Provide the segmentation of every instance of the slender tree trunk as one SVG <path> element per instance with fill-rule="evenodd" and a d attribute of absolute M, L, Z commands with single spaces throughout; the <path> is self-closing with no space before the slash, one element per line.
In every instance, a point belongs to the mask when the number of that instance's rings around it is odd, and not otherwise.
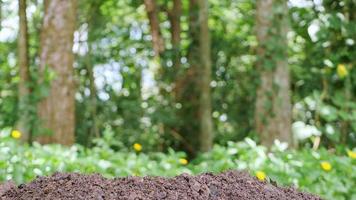
<path fill-rule="evenodd" d="M 286 37 L 288 28 L 287 15 L 287 8 L 286 1 L 278 0 L 257 0 L 257 17 L 256 15 L 257 25 L 257 38 L 259 45 L 257 51 L 258 60 L 257 67 L 260 74 L 260 84 L 257 92 L 257 96 L 255 112 L 255 122 L 256 130 L 260 137 L 262 145 L 269 147 L 273 144 L 276 139 L 288 143 L 293 147 L 293 141 L 291 131 L 291 110 L 290 85 L 290 81 L 287 56 L 287 39 Z"/>
<path fill-rule="evenodd" d="M 95 85 L 95 81 L 93 71 L 93 67 L 91 60 L 91 45 L 89 41 L 88 42 L 88 51 L 86 57 L 86 66 L 88 73 L 89 82 L 90 96 L 90 103 L 89 107 L 91 122 L 92 122 L 89 135 L 89 138 L 88 142 L 90 142 L 90 139 L 93 137 L 100 137 L 99 132 L 97 120 L 97 93 Z"/>
<path fill-rule="evenodd" d="M 164 41 L 161 35 L 160 28 L 160 24 L 158 16 L 158 13 L 159 11 L 155 0 L 144 0 L 144 2 L 146 9 L 149 21 L 152 39 L 153 47 L 154 51 L 156 56 L 159 57 L 160 55 L 164 50 Z"/>
<path fill-rule="evenodd" d="M 180 63 L 181 55 L 180 49 L 181 35 L 181 26 L 182 4 L 181 0 L 173 0 L 173 8 L 164 8 L 169 20 L 170 24 L 171 41 L 173 57 L 171 57 L 173 64 L 173 74 L 172 80 L 174 83 L 173 95 L 173 99 L 174 103 L 178 103 L 182 100 L 180 97 L 183 88 L 181 83 L 184 82 L 183 77 L 179 75 L 181 75 Z M 155 55 L 161 62 L 164 57 L 166 51 L 164 41 L 161 35 L 159 24 L 160 23 L 158 17 L 159 13 L 158 6 L 154 0 L 146 0 L 145 3 L 147 13 L 150 23 L 153 48 L 155 52 Z M 168 133 L 180 142 L 181 149 L 193 154 L 195 150 L 191 145 L 188 139 L 181 134 L 183 132 L 187 132 L 186 129 L 182 129 L 175 124 L 175 125 L 166 124 L 162 123 L 161 126 L 160 133 L 162 133 L 162 138 L 164 133 Z M 158 76 L 162 78 L 167 75 L 161 65 Z M 181 121 L 185 121 L 185 112 L 182 112 L 177 115 L 180 115 Z M 160 94 L 167 95 L 165 90 L 162 88 L 160 88 Z M 189 129 L 189 123 L 184 126 Z"/>
<path fill-rule="evenodd" d="M 181 24 L 180 26 L 181 21 L 180 21 L 182 13 L 182 4 L 181 0 L 173 0 L 173 7 L 168 13 L 169 19 L 171 26 L 170 33 L 171 31 L 171 40 L 173 52 L 173 66 L 176 72 L 179 70 L 181 56 L 180 52 L 181 32 Z"/>
<path fill-rule="evenodd" d="M 210 45 L 210 39 L 208 27 L 208 4 L 206 0 L 190 0 L 189 21 L 189 32 L 191 41 L 188 58 L 190 66 L 187 71 L 183 83 L 183 91 L 180 97 L 182 99 L 183 109 L 186 118 L 184 126 L 181 130 L 182 133 L 186 133 L 185 137 L 191 142 L 191 146 L 196 147 L 196 151 L 207 151 L 212 147 L 213 139 L 213 128 L 211 116 L 211 106 L 210 83 L 211 76 Z"/>
<path fill-rule="evenodd" d="M 53 134 L 49 136 L 43 136 L 39 138 L 39 141 L 43 143 L 58 143 L 68 145 L 74 144 L 75 116 L 75 91 L 73 67 L 74 57 L 72 50 L 73 42 L 73 35 L 75 30 L 76 6 L 76 1 L 66 0 L 53 0 L 49 1 L 45 1 L 45 12 L 41 35 L 40 71 L 41 71 L 43 77 L 46 67 L 56 75 L 51 82 L 49 90 L 49 95 L 42 100 L 39 105 L 39 115 L 45 128 L 49 129 Z"/>
<path fill-rule="evenodd" d="M 174 71 L 176 72 L 174 93 L 176 102 L 182 103 L 182 108 L 178 114 L 183 124 L 173 131 L 173 135 L 180 139 L 182 144 L 182 149 L 186 150 L 193 156 L 199 151 L 207 151 L 212 147 L 213 137 L 213 127 L 211 117 L 211 105 L 210 82 L 211 76 L 210 39 L 208 27 L 208 4 L 206 0 L 190 0 L 189 23 L 189 31 L 191 42 L 188 58 L 190 66 L 188 70 L 180 77 L 180 66 L 181 52 L 180 54 L 181 32 L 180 20 L 182 13 L 182 2 L 179 0 L 174 0 L 172 9 L 167 11 L 171 27 L 171 41 L 174 55 L 173 60 Z M 164 51 L 164 43 L 159 29 L 158 10 L 155 0 L 145 0 L 145 4 L 150 24 L 154 51 L 156 56 L 161 56 Z"/>
<path fill-rule="evenodd" d="M 29 68 L 28 41 L 27 19 L 26 16 L 26 0 L 19 0 L 19 32 L 18 45 L 19 73 L 20 79 L 18 87 L 19 87 L 19 101 L 20 113 L 18 125 L 18 128 L 23 134 L 22 140 L 26 142 L 28 141 L 30 137 L 29 116 L 26 107 L 29 102 L 28 100 L 30 92 L 29 86 L 30 76 Z"/>
<path fill-rule="evenodd" d="M 88 53 L 88 58 L 89 62 L 87 67 L 89 79 L 90 95 L 90 107 L 92 122 L 91 135 L 95 136 L 96 137 L 100 137 L 99 132 L 97 121 L 97 91 L 96 89 L 94 76 L 93 69 L 94 66 L 92 66 L 90 60 L 89 61 L 91 54 L 91 46 L 92 45 L 88 44 L 89 48 Z"/>
<path fill-rule="evenodd" d="M 180 68 L 181 62 L 181 24 L 182 8 L 182 4 L 181 0 L 174 0 L 173 3 L 173 7 L 170 11 L 169 9 L 168 15 L 171 26 L 170 33 L 171 31 L 171 40 L 173 55 L 172 61 L 173 63 L 173 67 L 175 75 L 174 80 L 174 88 L 173 92 L 174 98 L 176 102 L 179 102 L 179 98 L 181 90 L 180 80 L 183 78 L 181 73 L 182 71 L 181 66 Z"/>
<path fill-rule="evenodd" d="M 210 89 L 211 75 L 211 54 L 210 37 L 208 23 L 208 0 L 199 0 L 199 10 L 200 32 L 199 36 L 200 62 L 200 72 L 201 78 L 199 86 L 201 90 L 200 99 L 199 109 L 200 125 L 200 149 L 198 150 L 205 152 L 211 149 L 213 144 L 213 126 L 211 116 L 212 105 L 211 104 L 211 93 Z"/>
<path fill-rule="evenodd" d="M 200 95 L 199 86 L 199 81 L 200 77 L 199 70 L 199 55 L 200 57 L 199 48 L 199 33 L 200 29 L 199 16 L 199 8 L 197 0 L 190 0 L 189 3 L 188 21 L 189 25 L 189 35 L 190 43 L 187 58 L 188 56 L 189 67 L 182 69 L 184 73 L 179 73 L 176 78 L 175 89 L 175 100 L 183 106 L 179 109 L 177 114 L 180 121 L 177 128 L 176 132 L 181 135 L 184 140 L 187 144 L 182 143 L 180 147 L 182 150 L 187 151 L 190 157 L 194 157 L 200 148 L 200 139 L 199 134 L 200 132 L 199 127 L 200 123 L 199 112 L 199 99 Z"/>
<path fill-rule="evenodd" d="M 94 2 L 96 1 L 93 1 L 90 6 L 90 7 L 87 18 L 88 30 L 88 36 L 87 43 L 88 49 L 86 57 L 86 66 L 88 73 L 89 84 L 90 94 L 90 102 L 89 107 L 91 123 L 92 123 L 90 129 L 89 136 L 87 141 L 90 142 L 92 137 L 100 137 L 97 118 L 97 92 L 95 84 L 94 74 L 93 71 L 94 65 L 92 61 L 92 43 L 94 40 L 93 31 L 93 27 L 95 24 L 95 20 L 97 17 L 97 13 L 99 13 L 100 5 L 100 1 Z"/>

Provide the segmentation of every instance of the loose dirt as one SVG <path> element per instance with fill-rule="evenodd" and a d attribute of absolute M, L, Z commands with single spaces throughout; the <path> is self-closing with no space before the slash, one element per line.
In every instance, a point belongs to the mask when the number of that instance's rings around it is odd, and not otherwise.
<path fill-rule="evenodd" d="M 302 192 L 300 192 L 293 188 L 285 188 L 276 186 L 267 182 L 262 182 L 244 172 L 234 171 L 228 171 L 220 174 L 205 173 L 195 176 L 184 174 L 173 178 L 153 177 L 132 177 L 109 179 L 103 178 L 100 174 L 88 175 L 84 175 L 76 173 L 56 173 L 48 177 L 39 177 L 30 183 L 17 186 L 11 182 L 0 185 L 0 199 L 8 200 L 51 199 L 73 199 L 77 200 L 81 199 L 110 200 L 114 199 L 133 200 L 154 200 L 158 199 L 177 200 L 260 200 L 286 200 L 290 199 L 301 200 L 321 200 L 317 196 Z"/>

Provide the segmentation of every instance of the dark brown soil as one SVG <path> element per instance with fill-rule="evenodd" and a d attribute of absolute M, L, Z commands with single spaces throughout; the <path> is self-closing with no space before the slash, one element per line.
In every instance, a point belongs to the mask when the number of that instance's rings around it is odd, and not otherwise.
<path fill-rule="evenodd" d="M 317 196 L 306 193 L 300 192 L 292 188 L 286 188 L 278 187 L 266 182 L 262 182 L 244 172 L 233 171 L 230 171 L 219 174 L 206 173 L 196 176 L 192 176 L 185 174 L 173 178 L 151 177 L 132 177 L 111 179 L 107 179 L 98 174 L 90 175 L 83 175 L 75 173 L 56 173 L 49 177 L 39 177 L 30 183 L 17 186 L 10 182 L 0 185 L 0 198 L 5 200 L 12 199 L 20 200 L 37 199 L 95 199 L 99 200 L 110 199 L 141 200 L 151 199 L 188 200 L 192 199 L 199 200 L 258 200 L 263 199 L 284 200 L 288 199 L 305 200 L 321 200 Z"/>

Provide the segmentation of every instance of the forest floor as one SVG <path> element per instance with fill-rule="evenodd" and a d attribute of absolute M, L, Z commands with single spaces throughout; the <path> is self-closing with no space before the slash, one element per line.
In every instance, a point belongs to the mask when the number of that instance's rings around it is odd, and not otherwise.
<path fill-rule="evenodd" d="M 94 199 L 98 200 L 109 199 L 143 200 L 150 199 L 187 200 L 193 199 L 200 200 L 226 200 L 230 199 L 249 200 L 271 199 L 278 200 L 294 199 L 297 200 L 320 200 L 320 198 L 311 194 L 300 192 L 293 188 L 288 188 L 280 187 L 264 181 L 260 181 L 244 172 L 234 171 L 229 171 L 219 174 L 206 173 L 195 176 L 184 174 L 173 178 L 153 177 L 129 177 L 123 178 L 107 179 L 98 174 L 86 175 L 75 173 L 56 173 L 48 177 L 39 177 L 29 183 L 17 186 L 12 182 L 8 182 L 4 184 L 0 185 L 0 200 L 15 199 Z"/>

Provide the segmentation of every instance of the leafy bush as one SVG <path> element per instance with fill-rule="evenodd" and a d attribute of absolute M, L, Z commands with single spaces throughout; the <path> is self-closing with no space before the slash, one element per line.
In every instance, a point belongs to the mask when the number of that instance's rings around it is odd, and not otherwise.
<path fill-rule="evenodd" d="M 264 174 L 267 174 L 267 181 L 274 181 L 282 185 L 294 185 L 303 190 L 318 194 L 327 199 L 356 199 L 356 173 L 352 173 L 356 170 L 356 156 L 354 151 L 348 151 L 343 148 L 336 149 L 332 152 L 322 149 L 316 151 L 310 150 L 287 150 L 284 144 L 276 143 L 271 152 L 267 152 L 265 148 L 257 145 L 253 140 L 247 139 L 243 142 L 228 142 L 227 146 L 215 145 L 211 152 L 203 154 L 188 163 L 185 153 L 170 150 L 166 153 L 143 153 L 145 147 L 138 144 L 130 150 L 124 149 L 119 152 L 113 151 L 105 141 L 97 141 L 97 146 L 90 149 L 77 145 L 70 147 L 65 147 L 58 145 L 42 145 L 35 143 L 31 146 L 19 144 L 18 139 L 19 135 L 8 129 L 0 132 L 0 181 L 13 180 L 19 183 L 30 181 L 38 175 L 48 175 L 56 171 L 91 173 L 100 173 L 107 177 L 137 175 L 173 176 L 183 173 L 197 174 L 206 171 L 218 172 L 229 169 L 247 170 L 254 175 L 258 172 L 259 179 L 264 179 Z"/>

